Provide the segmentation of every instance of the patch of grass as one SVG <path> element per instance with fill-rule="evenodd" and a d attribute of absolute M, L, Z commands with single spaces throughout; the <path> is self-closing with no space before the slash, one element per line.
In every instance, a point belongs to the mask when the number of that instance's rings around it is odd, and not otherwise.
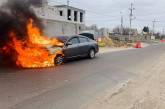
<path fill-rule="evenodd" d="M 100 42 L 98 43 L 99 47 L 105 47 L 106 45 L 106 43 L 102 42 Z"/>

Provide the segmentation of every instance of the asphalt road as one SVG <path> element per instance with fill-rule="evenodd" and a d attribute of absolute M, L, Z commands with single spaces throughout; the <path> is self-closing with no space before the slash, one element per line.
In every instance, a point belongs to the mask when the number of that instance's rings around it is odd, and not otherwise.
<path fill-rule="evenodd" d="M 117 52 L 110 53 L 100 54 L 95 59 L 91 60 L 86 59 L 67 63 L 62 66 L 54 68 L 36 69 L 27 69 L 21 70 L 1 68 L 0 71 L 0 109 L 81 109 L 92 102 L 95 98 L 104 93 L 107 89 L 112 91 L 115 86 L 135 77 L 138 76 L 138 72 L 143 71 L 147 66 L 155 61 L 160 55 L 160 54 L 165 52 L 165 45 L 154 45 L 141 49 L 136 49 Z"/>

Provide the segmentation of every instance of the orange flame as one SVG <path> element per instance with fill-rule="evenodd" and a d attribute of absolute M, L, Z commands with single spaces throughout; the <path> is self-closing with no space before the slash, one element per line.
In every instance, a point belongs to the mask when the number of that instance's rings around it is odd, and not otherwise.
<path fill-rule="evenodd" d="M 63 46 L 63 43 L 62 43 L 56 39 L 55 38 L 50 40 L 46 37 L 44 37 L 42 36 L 40 31 L 38 27 L 33 26 L 33 21 L 34 20 L 30 19 L 28 24 L 27 25 L 28 34 L 27 39 L 23 40 L 25 41 L 19 40 L 17 39 L 15 34 L 14 32 L 10 32 L 10 34 L 9 34 L 12 39 L 11 43 L 9 45 L 13 47 L 17 53 L 16 65 L 20 67 L 27 68 L 45 67 L 49 67 L 54 66 L 54 58 L 55 58 L 57 54 L 62 54 L 60 55 L 64 56 L 61 50 L 57 50 L 56 53 L 52 54 L 46 48 L 46 46 L 50 45 L 55 46 Z"/>

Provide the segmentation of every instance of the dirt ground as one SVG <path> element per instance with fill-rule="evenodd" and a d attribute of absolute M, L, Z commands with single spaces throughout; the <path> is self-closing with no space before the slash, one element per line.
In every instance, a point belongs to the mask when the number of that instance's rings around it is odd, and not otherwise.
<path fill-rule="evenodd" d="M 99 53 L 102 54 L 103 53 L 114 52 L 128 50 L 135 49 L 137 48 L 131 47 L 127 47 L 129 48 L 123 47 L 112 48 L 110 47 L 100 47 Z M 142 48 L 148 47 L 150 45 L 146 43 L 143 43 L 141 44 Z"/>
<path fill-rule="evenodd" d="M 143 71 L 139 72 L 138 76 L 131 80 L 127 83 L 122 85 L 122 87 L 120 88 L 116 88 L 115 90 L 107 91 L 105 95 L 96 99 L 96 101 L 89 105 L 88 105 L 86 109 L 165 109 L 165 54 L 162 54 L 157 60 L 150 65 Z"/>
<path fill-rule="evenodd" d="M 100 48 L 99 52 L 100 54 L 104 53 L 113 52 L 121 51 L 135 49 L 133 48 L 111 48 L 107 47 L 103 47 L 101 48 Z"/>

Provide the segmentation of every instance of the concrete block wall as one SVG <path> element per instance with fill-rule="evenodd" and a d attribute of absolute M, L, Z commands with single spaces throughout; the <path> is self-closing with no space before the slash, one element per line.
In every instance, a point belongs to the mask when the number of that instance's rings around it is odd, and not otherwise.
<path fill-rule="evenodd" d="M 81 33 L 81 31 L 83 31 L 85 27 L 85 25 L 81 24 L 71 23 L 67 22 L 63 22 L 52 20 L 42 20 L 45 27 L 44 30 L 45 35 L 49 36 L 50 37 L 65 35 L 73 35 Z"/>

